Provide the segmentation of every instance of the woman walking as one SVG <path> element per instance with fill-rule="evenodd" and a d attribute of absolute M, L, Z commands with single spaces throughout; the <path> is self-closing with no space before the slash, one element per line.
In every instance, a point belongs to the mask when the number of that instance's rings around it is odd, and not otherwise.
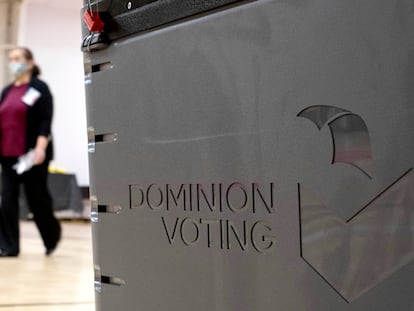
<path fill-rule="evenodd" d="M 9 67 L 14 79 L 13 83 L 3 89 L 0 99 L 0 156 L 2 189 L 1 194 L 0 217 L 0 257 L 18 256 L 20 250 L 19 237 L 19 192 L 20 184 L 23 184 L 28 204 L 46 249 L 46 255 L 50 255 L 55 249 L 60 239 L 61 233 L 61 228 L 60 224 L 53 214 L 52 201 L 47 187 L 48 165 L 52 158 L 53 148 L 51 138 L 51 126 L 53 110 L 53 103 L 52 96 L 47 85 L 42 81 L 38 79 L 40 72 L 39 67 L 35 64 L 32 52 L 26 48 L 21 47 L 10 50 L 9 55 Z M 30 152 L 33 167 L 22 172 L 16 165 L 18 158 Z"/>

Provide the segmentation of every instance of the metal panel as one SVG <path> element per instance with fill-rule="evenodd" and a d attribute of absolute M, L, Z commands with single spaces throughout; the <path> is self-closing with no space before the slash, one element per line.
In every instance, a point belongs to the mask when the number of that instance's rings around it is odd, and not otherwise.
<path fill-rule="evenodd" d="M 226 310 L 365 311 L 414 310 L 414 182 L 414 149 L 412 143 L 414 136 L 414 9 L 412 1 L 396 0 L 334 1 L 259 1 L 114 42 L 106 50 L 85 55 L 85 61 L 95 68 L 86 78 L 90 140 L 91 193 L 96 197 L 94 232 L 94 260 L 97 267 L 97 310 Z"/>

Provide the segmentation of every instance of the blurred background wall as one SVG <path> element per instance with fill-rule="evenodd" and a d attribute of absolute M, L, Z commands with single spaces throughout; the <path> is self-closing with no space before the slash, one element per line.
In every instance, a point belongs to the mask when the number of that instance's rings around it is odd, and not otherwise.
<path fill-rule="evenodd" d="M 83 59 L 80 50 L 81 38 L 81 24 L 80 11 L 83 0 L 0 0 L 0 29 L 1 63 L 0 80 L 1 86 L 10 81 L 7 72 L 6 49 L 16 44 L 29 47 L 34 52 L 36 60 L 42 71 L 42 78 L 48 83 L 54 96 L 55 109 L 53 126 L 55 149 L 55 159 L 52 164 L 57 167 L 65 169 L 70 173 L 75 173 L 80 186 L 89 186 L 85 100 L 83 78 Z"/>

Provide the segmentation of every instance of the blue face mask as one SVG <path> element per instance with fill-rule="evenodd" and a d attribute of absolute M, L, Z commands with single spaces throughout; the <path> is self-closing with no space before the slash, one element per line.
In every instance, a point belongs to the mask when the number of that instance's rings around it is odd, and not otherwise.
<path fill-rule="evenodd" d="M 17 77 L 23 74 L 27 71 L 27 66 L 25 63 L 15 62 L 10 62 L 9 64 L 9 68 L 10 72 L 13 76 Z"/>

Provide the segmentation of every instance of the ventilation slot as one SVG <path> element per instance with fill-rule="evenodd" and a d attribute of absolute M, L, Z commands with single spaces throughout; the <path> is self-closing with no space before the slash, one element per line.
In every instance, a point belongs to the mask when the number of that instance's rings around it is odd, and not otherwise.
<path fill-rule="evenodd" d="M 112 143 L 117 141 L 118 139 L 118 134 L 116 133 L 109 133 L 99 134 L 95 135 L 95 131 L 94 128 L 90 127 L 88 129 L 88 151 L 91 153 L 95 152 L 96 146 L 96 144 L 108 143 Z"/>
<path fill-rule="evenodd" d="M 118 214 L 122 211 L 122 207 L 119 205 L 108 205 L 98 204 L 96 196 L 91 196 L 90 200 L 91 204 L 91 221 L 95 223 L 99 222 L 99 214 L 103 213 L 114 214 Z"/>
<path fill-rule="evenodd" d="M 103 63 L 97 64 L 91 66 L 91 72 L 94 73 L 103 71 L 108 70 L 113 68 L 112 63 L 108 61 Z"/>
<path fill-rule="evenodd" d="M 126 284 L 126 283 L 123 279 L 116 277 L 106 276 L 101 274 L 101 270 L 99 266 L 95 266 L 94 268 L 95 276 L 94 284 L 95 290 L 96 292 L 101 293 L 102 291 L 102 284 L 105 284 L 113 286 L 122 286 Z"/>

